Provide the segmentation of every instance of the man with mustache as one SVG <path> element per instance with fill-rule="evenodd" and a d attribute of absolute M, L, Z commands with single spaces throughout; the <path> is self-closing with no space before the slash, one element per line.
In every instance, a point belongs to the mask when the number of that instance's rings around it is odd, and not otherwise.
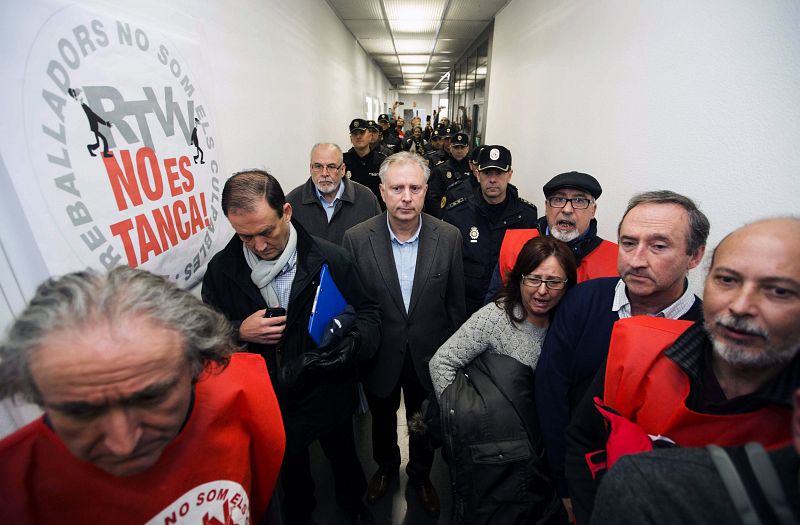
<path fill-rule="evenodd" d="M 703 319 L 692 323 L 642 317 L 622 320 L 614 328 L 606 365 L 597 376 L 577 408 L 567 435 L 567 475 L 576 516 L 581 523 L 589 523 L 597 483 L 589 468 L 602 472 L 595 450 L 606 450 L 606 466 L 610 469 L 618 455 L 652 450 L 651 435 L 682 447 L 734 446 L 756 441 L 768 449 L 789 446 L 793 391 L 800 385 L 800 323 L 800 222 L 796 217 L 762 220 L 736 230 L 721 241 L 713 255 L 704 290 Z M 631 436 L 639 436 L 635 447 Z M 621 237 L 622 250 L 627 239 Z M 610 436 L 604 427 L 611 426 Z"/>
<path fill-rule="evenodd" d="M 612 329 L 617 320 L 644 315 L 696 321 L 702 318 L 701 301 L 688 288 L 687 273 L 702 261 L 710 227 L 708 220 L 690 198 L 665 190 L 638 194 L 631 199 L 618 229 L 618 277 L 593 279 L 580 284 L 568 293 L 559 306 L 546 337 L 536 370 L 536 399 L 544 401 L 537 404 L 545 447 L 559 494 L 570 513 L 571 507 L 564 470 L 565 444 L 565 431 L 576 406 L 606 357 Z"/>
<path fill-rule="evenodd" d="M 340 245 L 345 231 L 351 227 L 379 214 L 381 210 L 376 197 L 367 187 L 343 176 L 347 168 L 343 160 L 343 154 L 338 145 L 331 143 L 319 143 L 313 146 L 310 155 L 310 179 L 290 192 L 286 198 L 293 208 L 295 219 L 311 234 L 322 238 Z"/>
<path fill-rule="evenodd" d="M 617 244 L 597 236 L 597 223 L 594 218 L 597 206 L 596 202 L 602 192 L 602 188 L 596 178 L 588 174 L 573 171 L 554 176 L 543 188 L 545 199 L 545 216 L 539 218 L 536 228 L 508 230 L 501 246 L 498 265 L 492 276 L 492 280 L 484 300 L 487 305 L 502 287 L 505 274 L 511 270 L 522 247 L 531 238 L 538 235 L 550 235 L 568 244 L 578 264 L 578 282 L 600 277 L 611 277 L 617 275 Z"/>

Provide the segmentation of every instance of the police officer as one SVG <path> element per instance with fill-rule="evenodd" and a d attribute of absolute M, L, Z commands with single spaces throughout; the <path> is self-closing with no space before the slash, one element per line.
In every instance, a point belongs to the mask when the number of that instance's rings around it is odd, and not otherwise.
<path fill-rule="evenodd" d="M 428 190 L 426 198 L 426 210 L 429 214 L 439 217 L 447 201 L 443 199 L 446 189 L 454 183 L 471 176 L 471 171 L 467 157 L 469 138 L 466 134 L 458 133 L 451 139 L 450 153 L 445 161 L 440 163 L 432 170 L 428 183 Z"/>
<path fill-rule="evenodd" d="M 392 126 L 390 128 L 390 116 L 387 114 L 380 114 L 378 117 L 378 122 L 381 127 L 382 139 L 382 144 L 393 153 L 395 153 L 401 150 L 401 141 L 393 132 Z"/>
<path fill-rule="evenodd" d="M 367 132 L 369 136 L 370 148 L 378 151 L 386 156 L 390 156 L 393 152 L 387 148 L 382 144 L 381 127 L 373 120 L 367 120 L 366 123 Z"/>
<path fill-rule="evenodd" d="M 429 164 L 432 170 L 447 160 L 450 154 L 450 147 L 452 136 L 455 132 L 454 128 L 449 127 L 442 130 L 439 130 L 442 137 L 442 148 L 438 152 L 434 152 L 428 155 Z"/>
<path fill-rule="evenodd" d="M 426 140 L 424 147 L 425 152 L 424 156 L 427 158 L 429 154 L 435 151 L 441 150 L 442 144 L 442 137 L 439 129 L 430 131 L 429 136 Z"/>
<path fill-rule="evenodd" d="M 377 197 L 382 210 L 386 208 L 380 193 L 379 167 L 387 156 L 376 149 L 371 149 L 365 119 L 356 118 L 352 120 L 349 126 L 352 147 L 342 156 L 347 172 L 347 176 L 353 180 L 369 188 Z"/>
<path fill-rule="evenodd" d="M 506 229 L 535 228 L 537 219 L 537 209 L 533 204 L 519 197 L 517 189 L 509 183 L 513 174 L 510 151 L 502 145 L 486 145 L 478 153 L 478 178 L 479 186 L 470 197 L 461 198 L 447 205 L 442 215 L 442 219 L 456 226 L 461 232 L 463 241 L 464 268 L 468 316 L 480 308 L 496 263 Z"/>
<path fill-rule="evenodd" d="M 484 146 L 475 147 L 469 157 L 469 166 L 471 171 L 470 175 L 448 185 L 445 189 L 444 195 L 440 204 L 442 209 L 449 203 L 454 202 L 463 197 L 469 197 L 479 188 L 478 175 L 478 158 L 480 151 Z"/>

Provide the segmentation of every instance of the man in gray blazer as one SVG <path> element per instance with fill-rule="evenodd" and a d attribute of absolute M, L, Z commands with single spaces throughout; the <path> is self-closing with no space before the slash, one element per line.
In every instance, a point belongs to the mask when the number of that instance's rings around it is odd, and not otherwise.
<path fill-rule="evenodd" d="M 379 299 L 382 312 L 381 345 L 363 380 L 372 415 L 373 456 L 379 467 L 369 483 L 366 499 L 372 504 L 384 495 L 393 478 L 397 475 L 401 460 L 397 439 L 396 415 L 402 389 L 407 419 L 419 412 L 422 402 L 432 390 L 428 362 L 434 353 L 466 319 L 461 235 L 457 228 L 422 212 L 430 170 L 423 158 L 407 152 L 400 152 L 386 159 L 380 167 L 380 190 L 387 211 L 350 229 L 345 233 L 343 244 L 357 263 L 369 296 Z M 438 498 L 429 478 L 434 455 L 425 441 L 411 436 L 409 440 L 409 461 L 406 471 L 426 512 L 433 517 L 439 514 Z"/>

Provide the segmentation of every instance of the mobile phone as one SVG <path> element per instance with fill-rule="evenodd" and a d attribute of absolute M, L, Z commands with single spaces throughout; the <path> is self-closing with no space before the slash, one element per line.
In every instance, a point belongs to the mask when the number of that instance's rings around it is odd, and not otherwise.
<path fill-rule="evenodd" d="M 285 316 L 286 312 L 285 308 L 279 307 L 270 307 L 266 309 L 264 316 L 266 318 L 278 317 Z"/>
<path fill-rule="evenodd" d="M 426 117 L 426 122 L 430 122 L 431 121 L 431 117 L 432 116 L 428 115 Z"/>

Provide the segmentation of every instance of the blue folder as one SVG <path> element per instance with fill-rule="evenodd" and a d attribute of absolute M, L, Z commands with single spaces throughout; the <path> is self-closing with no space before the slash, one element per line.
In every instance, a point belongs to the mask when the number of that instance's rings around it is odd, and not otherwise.
<path fill-rule="evenodd" d="M 327 264 L 323 264 L 320 274 L 320 282 L 316 292 L 314 302 L 309 320 L 308 331 L 313 340 L 319 345 L 325 330 L 328 326 L 331 320 L 343 312 L 347 304 L 345 299 L 334 282 Z"/>

